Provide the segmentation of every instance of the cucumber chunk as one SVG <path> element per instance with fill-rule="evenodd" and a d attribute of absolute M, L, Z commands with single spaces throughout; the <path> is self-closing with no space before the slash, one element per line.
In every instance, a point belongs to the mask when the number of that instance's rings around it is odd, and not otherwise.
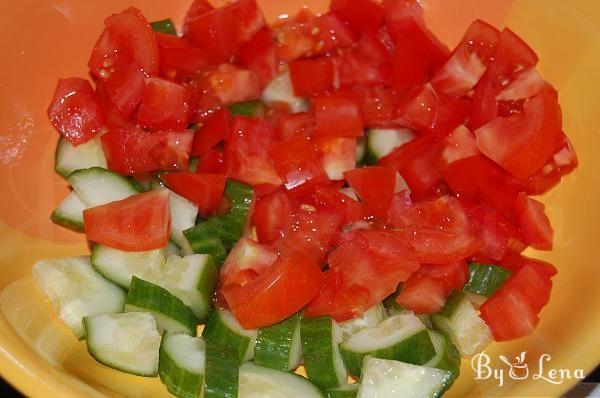
<path fill-rule="evenodd" d="M 254 349 L 258 331 L 257 329 L 244 329 L 229 310 L 221 309 L 213 309 L 209 314 L 202 336 L 208 341 L 212 341 L 224 346 L 228 347 L 237 353 L 238 362 L 245 362 L 251 360 L 254 356 Z"/>
<path fill-rule="evenodd" d="M 375 327 L 383 321 L 387 316 L 387 311 L 382 303 L 378 303 L 363 313 L 362 316 L 343 322 L 338 323 L 341 334 L 342 341 L 346 341 L 364 329 Z"/>
<path fill-rule="evenodd" d="M 354 384 L 348 384 L 341 387 L 332 388 L 325 390 L 325 394 L 326 398 L 355 398 L 357 395 L 359 386 L 358 382 Z"/>
<path fill-rule="evenodd" d="M 106 158 L 99 138 L 94 138 L 83 144 L 74 147 L 68 140 L 61 136 L 57 144 L 55 155 L 55 171 L 62 176 L 66 177 L 72 172 L 76 170 L 96 167 L 107 168 L 107 163 Z"/>
<path fill-rule="evenodd" d="M 461 358 L 458 350 L 451 341 L 440 332 L 433 330 L 428 330 L 432 342 L 435 348 L 436 354 L 430 361 L 423 365 L 424 366 L 446 370 L 451 373 L 451 381 L 453 382 L 459 376 L 460 372 Z"/>
<path fill-rule="evenodd" d="M 32 271 L 34 279 L 44 294 L 49 300 L 55 312 L 59 317 L 79 339 L 84 338 L 85 332 L 82 319 L 87 316 L 122 312 L 125 301 L 125 293 L 122 289 L 103 278 L 91 265 L 89 256 L 82 256 L 73 258 L 40 260 L 33 267 Z"/>
<path fill-rule="evenodd" d="M 201 392 L 204 378 L 205 368 L 205 351 L 206 349 L 204 340 L 184 334 L 176 334 L 169 332 L 165 332 L 161 341 L 158 372 L 162 382 L 173 395 L 182 398 L 195 398 L 199 397 Z"/>
<path fill-rule="evenodd" d="M 196 327 L 199 323 L 191 308 L 185 305 L 183 301 L 162 287 L 133 276 L 125 304 L 125 312 L 149 312 L 155 317 L 158 328 L 161 333 L 165 330 L 187 334 L 192 336 L 196 336 Z"/>
<path fill-rule="evenodd" d="M 358 392 L 357 398 L 436 398 L 441 396 L 451 378 L 450 372 L 444 370 L 409 364 L 393 360 L 375 358 L 368 356 L 364 360 L 363 374 Z"/>
<path fill-rule="evenodd" d="M 142 278 L 152 269 L 158 268 L 164 264 L 166 260 L 166 253 L 165 249 L 160 249 L 141 252 L 128 252 L 97 244 L 92 248 L 91 261 L 94 267 L 108 280 L 126 289 L 129 289 L 132 277 L 135 276 Z"/>
<path fill-rule="evenodd" d="M 275 77 L 265 88 L 262 95 L 262 99 L 265 104 L 270 104 L 274 102 L 284 102 L 289 106 L 292 113 L 303 112 L 308 111 L 308 102 L 303 98 L 297 97 L 294 92 L 289 71 L 286 71 Z"/>
<path fill-rule="evenodd" d="M 483 264 L 471 262 L 469 265 L 470 278 L 462 290 L 489 297 L 508 279 L 511 274 L 510 270 L 491 264 Z"/>
<path fill-rule="evenodd" d="M 155 320 L 150 313 L 122 313 L 121 314 L 99 315 L 84 318 L 84 322 L 87 336 L 87 347 L 91 355 L 102 364 L 121 371 L 137 375 L 151 377 L 156 376 L 158 370 L 160 339 Z"/>
<path fill-rule="evenodd" d="M 378 358 L 399 360 L 416 365 L 422 365 L 435 356 L 435 349 L 425 327 L 419 318 L 411 312 L 406 311 L 386 319 L 374 328 L 365 329 L 352 337 L 341 345 L 341 350 L 346 366 L 351 374 L 359 377 L 364 357 L 368 355 Z"/>
<path fill-rule="evenodd" d="M 254 362 L 258 365 L 284 371 L 289 371 L 294 369 L 299 366 L 301 359 L 300 323 L 301 317 L 300 313 L 296 313 L 285 320 L 271 326 L 259 329 L 256 341 L 254 353 Z"/>
<path fill-rule="evenodd" d="M 304 361 L 308 378 L 317 385 L 322 388 L 329 388 L 342 386 L 346 383 L 347 377 L 347 372 L 339 350 L 339 344 L 341 340 L 341 334 L 335 321 L 330 316 L 323 316 L 314 318 L 304 318 L 301 322 L 301 338 Z"/>
<path fill-rule="evenodd" d="M 206 341 L 204 398 L 238 398 L 239 371 L 239 365 L 237 353 L 230 348 L 211 341 Z"/>
<path fill-rule="evenodd" d="M 478 312 L 469 295 L 464 293 L 453 293 L 448 300 L 444 308 L 439 314 L 435 314 L 431 316 L 432 321 L 434 326 L 448 337 L 452 343 L 456 346 L 462 356 L 472 356 L 482 351 L 493 339 L 491 331 L 485 322 L 479 316 Z"/>
<path fill-rule="evenodd" d="M 169 195 L 171 218 L 170 239 L 180 248 L 182 255 L 189 255 L 194 253 L 183 233 L 183 231 L 193 227 L 195 225 L 198 214 L 198 206 L 185 198 L 170 190 Z"/>
<path fill-rule="evenodd" d="M 86 204 L 82 202 L 76 192 L 72 191 L 67 196 L 61 203 L 52 213 L 50 218 L 53 223 L 59 225 L 77 232 L 83 232 L 84 228 L 83 211 L 87 208 Z"/>
<path fill-rule="evenodd" d="M 116 173 L 100 167 L 92 167 L 92 168 L 76 170 L 70 174 L 67 178 L 73 189 L 84 203 L 89 207 L 93 207 L 124 199 L 128 197 L 139 193 L 135 186 L 131 181 Z"/>
<path fill-rule="evenodd" d="M 381 159 L 400 146 L 410 141 L 416 137 L 411 130 L 402 128 L 404 129 L 371 129 L 368 131 L 365 156 L 365 163 L 371 165 L 376 164 Z"/>
<path fill-rule="evenodd" d="M 259 366 L 253 363 L 249 362 L 242 365 L 239 370 L 239 398 L 270 398 L 281 397 L 324 398 L 323 393 L 307 379 L 296 374 L 272 369 Z"/>

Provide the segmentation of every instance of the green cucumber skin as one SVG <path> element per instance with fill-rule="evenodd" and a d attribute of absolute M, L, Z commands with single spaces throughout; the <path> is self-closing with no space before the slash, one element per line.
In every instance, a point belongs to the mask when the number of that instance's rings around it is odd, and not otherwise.
<path fill-rule="evenodd" d="M 354 384 L 338 388 L 334 388 L 325 390 L 325 398 L 356 398 L 358 391 L 358 384 Z"/>
<path fill-rule="evenodd" d="M 173 22 L 170 18 L 166 19 L 152 22 L 150 24 L 151 27 L 154 32 L 172 35 L 177 35 Z"/>
<path fill-rule="evenodd" d="M 204 398 L 237 398 L 238 393 L 239 373 L 239 365 L 236 352 L 227 347 L 211 341 L 206 341 L 206 358 L 205 373 Z"/>
<path fill-rule="evenodd" d="M 403 283 L 400 283 L 397 287 L 395 292 L 390 295 L 383 300 L 383 305 L 388 311 L 391 316 L 400 313 L 405 310 L 401 305 L 396 302 L 396 298 L 401 292 L 403 288 Z"/>
<path fill-rule="evenodd" d="M 232 104 L 228 106 L 229 110 L 232 115 L 239 115 L 243 116 L 252 117 L 255 113 L 259 107 L 263 105 L 262 101 L 258 100 L 250 100 L 252 101 L 241 102 Z"/>
<path fill-rule="evenodd" d="M 450 339 L 441 332 L 432 330 L 429 330 L 429 333 L 434 333 L 441 337 L 444 341 L 443 356 L 437 364 L 431 364 L 431 366 L 440 369 L 449 371 L 451 374 L 451 379 L 448 387 L 458 378 L 460 374 L 461 360 L 461 356 L 458 350 L 454 344 L 450 340 Z"/>
<path fill-rule="evenodd" d="M 201 254 L 209 254 L 213 259 L 216 265 L 220 267 L 223 263 L 227 255 L 227 250 L 221 239 L 217 235 L 213 219 L 210 219 L 182 232 L 188 241 L 194 253 Z"/>
<path fill-rule="evenodd" d="M 209 257 L 206 263 L 199 281 L 197 286 L 197 290 L 201 292 L 206 292 L 206 296 L 205 300 L 206 306 L 206 310 L 199 314 L 198 319 L 200 323 L 205 322 L 209 312 L 210 312 L 210 304 L 216 288 L 218 280 L 218 270 L 216 266 L 212 257 Z"/>
<path fill-rule="evenodd" d="M 200 395 L 204 378 L 203 375 L 197 374 L 186 370 L 177 365 L 167 352 L 163 344 L 167 339 L 170 332 L 165 332 L 161 344 L 159 354 L 159 368 L 158 373 L 161 381 L 170 393 L 180 398 L 198 398 Z"/>
<path fill-rule="evenodd" d="M 370 147 L 368 143 L 367 143 L 364 156 L 361 163 L 367 166 L 372 166 L 377 164 L 379 160 L 379 159 L 374 153 Z"/>
<path fill-rule="evenodd" d="M 511 274 L 510 270 L 491 264 L 483 264 L 471 262 L 469 265 L 470 278 L 463 290 L 489 297 L 508 279 Z"/>
<path fill-rule="evenodd" d="M 156 303 L 163 303 L 163 307 L 170 308 L 169 314 L 176 314 L 178 318 L 172 318 L 187 329 L 187 334 L 194 336 L 197 334 L 196 327 L 199 322 L 191 309 L 184 304 L 182 300 L 176 297 L 162 287 L 133 276 L 128 294 L 126 298 L 125 305 L 132 305 L 136 307 L 142 308 L 159 313 L 163 313 L 162 309 Z M 154 292 L 149 296 L 148 291 Z"/>
<path fill-rule="evenodd" d="M 341 346 L 341 353 L 348 371 L 353 375 L 360 376 L 364 358 L 368 355 L 375 358 L 394 360 L 416 365 L 422 365 L 426 363 L 435 356 L 435 349 L 426 329 L 422 330 L 393 346 L 367 353 L 359 353 L 346 350 Z M 416 347 L 421 347 L 417 351 Z"/>
<path fill-rule="evenodd" d="M 333 348 L 331 343 L 333 334 L 333 321 L 331 317 L 326 316 L 311 318 L 303 318 L 301 321 L 301 340 L 304 360 L 304 364 L 308 379 L 318 386 L 324 389 L 331 388 L 339 386 L 339 381 L 335 375 L 334 355 Z"/>
<path fill-rule="evenodd" d="M 284 371 L 290 371 L 289 357 L 292 347 L 294 336 L 299 325 L 301 317 L 300 313 L 296 313 L 280 323 L 267 327 L 259 329 L 254 354 L 254 362 L 258 365 Z"/>
<path fill-rule="evenodd" d="M 71 230 L 80 233 L 84 232 L 84 227 L 83 222 L 80 222 L 69 220 L 60 215 L 60 211 L 54 210 L 51 214 L 50 218 L 51 222 L 55 224 Z"/>
<path fill-rule="evenodd" d="M 251 343 L 250 337 L 246 336 L 238 335 L 228 328 L 220 318 L 219 310 L 211 310 L 208 315 L 206 323 L 202 333 L 202 336 L 207 342 L 210 341 L 228 348 L 237 354 L 236 356 L 238 364 L 242 362 L 248 350 Z"/>

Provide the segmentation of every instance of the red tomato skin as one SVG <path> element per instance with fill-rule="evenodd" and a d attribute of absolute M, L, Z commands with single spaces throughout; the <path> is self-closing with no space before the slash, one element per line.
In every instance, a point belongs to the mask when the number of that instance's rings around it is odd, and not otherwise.
<path fill-rule="evenodd" d="M 315 135 L 320 136 L 346 137 L 351 138 L 360 137 L 364 135 L 364 129 L 360 104 L 356 100 L 348 98 L 333 96 L 327 97 L 319 97 L 314 100 L 314 104 L 316 124 Z"/>
<path fill-rule="evenodd" d="M 230 137 L 231 133 L 231 114 L 227 108 L 222 108 L 209 117 L 199 129 L 195 133 L 192 152 L 192 156 L 202 156 L 217 145 Z"/>
<path fill-rule="evenodd" d="M 304 256 L 299 251 L 284 256 L 280 255 L 270 270 L 240 288 L 221 289 L 221 293 L 224 295 L 231 310 L 236 318 L 244 328 L 249 329 L 269 326 L 278 322 L 297 312 L 307 304 L 320 292 L 324 279 L 320 267 L 312 260 Z"/>
<path fill-rule="evenodd" d="M 524 337 L 532 333 L 539 320 L 537 316 L 540 310 L 548 303 L 552 287 L 552 282 L 549 276 L 530 265 L 526 265 L 512 275 L 480 308 L 481 316 L 491 329 L 496 341 L 506 341 Z"/>
<path fill-rule="evenodd" d="M 518 221 L 520 229 L 526 241 L 534 248 L 541 250 L 552 250 L 554 233 L 550 222 L 545 212 L 545 207 L 542 203 L 535 200 L 522 193 L 518 197 L 515 203 L 515 216 Z"/>
<path fill-rule="evenodd" d="M 270 153 L 278 174 L 284 182 L 284 186 L 289 191 L 293 191 L 293 196 L 301 196 L 309 192 L 312 186 L 319 183 L 326 182 L 327 178 L 319 160 L 317 153 L 311 140 L 305 137 L 298 136 L 276 144 L 271 147 Z"/>
<path fill-rule="evenodd" d="M 509 253 L 501 260 L 500 265 L 503 267 L 515 272 L 524 267 L 528 265 L 534 268 L 539 272 L 551 278 L 556 275 L 558 271 L 554 265 L 544 261 L 527 257 L 522 255 L 518 253 Z"/>
<path fill-rule="evenodd" d="M 270 267 L 277 259 L 277 254 L 267 246 L 258 243 L 246 237 L 242 237 L 234 246 L 229 254 L 220 270 L 220 286 L 234 285 L 243 286 L 262 274 L 267 271 Z"/>
<path fill-rule="evenodd" d="M 375 29 L 365 28 L 362 32 L 359 42 L 358 41 L 357 53 L 377 64 L 392 64 L 393 60 L 393 53 L 384 40 L 389 39 L 387 31 L 384 27 L 379 30 Z M 394 44 L 393 50 L 395 50 L 395 46 Z"/>
<path fill-rule="evenodd" d="M 255 73 L 260 80 L 262 87 L 264 87 L 276 76 L 279 62 L 271 34 L 267 28 L 258 33 L 247 43 L 242 46 L 238 53 L 239 60 L 242 65 Z"/>
<path fill-rule="evenodd" d="M 214 9 L 214 7 L 206 0 L 194 0 L 188 9 L 185 17 L 183 29 L 184 36 L 188 32 L 190 24 L 197 18 Z"/>
<path fill-rule="evenodd" d="M 223 175 L 204 173 L 180 172 L 178 173 L 167 173 L 161 177 L 169 189 L 198 205 L 200 214 L 204 217 L 208 217 L 216 212 L 222 201 L 227 178 Z"/>
<path fill-rule="evenodd" d="M 236 66 L 228 63 L 225 63 L 206 73 L 203 77 L 203 84 L 210 95 L 214 95 L 220 106 L 224 105 L 257 99 L 261 97 L 261 85 L 254 72 Z"/>
<path fill-rule="evenodd" d="M 313 140 L 319 156 L 321 164 L 327 176 L 331 180 L 344 180 L 343 173 L 352 170 L 356 168 L 356 139 L 352 138 L 340 138 L 318 137 Z"/>
<path fill-rule="evenodd" d="M 319 186 L 312 195 L 315 207 L 320 208 L 326 208 L 331 207 L 336 208 L 345 215 L 344 225 L 348 225 L 358 221 L 362 221 L 367 220 L 372 217 L 369 209 L 365 205 L 342 193 L 338 189 L 328 186 Z"/>
<path fill-rule="evenodd" d="M 334 65 L 331 58 L 316 58 L 314 59 L 293 61 L 289 65 L 290 75 L 295 94 L 301 97 L 309 97 L 321 95 L 334 90 Z"/>
<path fill-rule="evenodd" d="M 278 120 L 277 127 L 279 141 L 283 141 L 291 138 L 295 136 L 300 136 L 311 137 L 314 130 L 316 122 L 313 114 L 301 112 L 303 113 L 295 113 L 283 116 Z"/>
<path fill-rule="evenodd" d="M 418 314 L 430 314 L 439 312 L 443 308 L 447 298 L 450 293 L 443 280 L 439 278 L 427 277 L 427 274 L 416 271 L 405 283 L 400 294 L 396 298 L 396 302 L 402 306 Z"/>
<path fill-rule="evenodd" d="M 552 155 L 561 137 L 562 118 L 560 106 L 553 98 L 545 94 L 542 94 L 525 103 L 523 113 L 504 118 L 499 117 L 476 131 L 477 145 L 481 152 L 493 160 L 515 176 L 522 179 L 528 178 L 537 172 L 545 165 Z"/>
<path fill-rule="evenodd" d="M 344 173 L 345 178 L 348 183 L 371 211 L 378 217 L 384 217 L 387 213 L 389 207 L 394 193 L 396 179 L 394 171 L 389 169 L 377 166 L 373 166 L 355 169 Z"/>
<path fill-rule="evenodd" d="M 219 62 L 214 57 L 191 45 L 186 39 L 168 34 L 156 33 L 156 36 L 159 48 L 160 60 L 160 71 L 162 76 L 172 77 L 179 81 L 183 80 L 186 76 L 192 76 L 202 71 L 212 65 L 214 65 Z"/>
<path fill-rule="evenodd" d="M 227 172 L 229 177 L 246 183 L 255 186 L 265 184 L 277 187 L 283 183 L 278 175 L 270 156 L 270 148 L 274 144 L 276 132 L 270 123 L 256 119 L 239 116 L 234 116 L 232 123 L 232 134 L 225 146 L 225 163 L 227 167 Z"/>
<path fill-rule="evenodd" d="M 68 79 L 60 79 L 57 85 L 53 99 L 47 111 L 49 119 L 57 131 L 69 141 L 72 145 L 76 146 L 84 143 L 95 137 L 96 133 L 101 130 L 104 122 L 104 115 L 98 99 L 89 81 L 78 78 L 70 78 Z"/>
<path fill-rule="evenodd" d="M 171 130 L 175 131 L 185 129 L 191 120 L 193 103 L 192 93 L 188 88 L 159 78 L 151 78 L 145 80 L 145 86 L 142 101 L 138 110 L 137 119 L 139 124 L 151 130 Z"/>
<path fill-rule="evenodd" d="M 126 251 L 145 251 L 163 248 L 169 243 L 170 217 L 168 191 L 152 191 L 132 196 L 128 198 L 88 209 L 83 212 L 85 232 L 88 240 L 113 248 Z"/>
<path fill-rule="evenodd" d="M 201 173 L 226 174 L 226 167 L 224 163 L 223 152 L 219 151 L 215 149 L 211 149 L 205 153 L 201 156 L 197 171 Z"/>
<path fill-rule="evenodd" d="M 253 219 L 258 239 L 262 244 L 271 244 L 278 240 L 283 235 L 284 231 L 291 222 L 292 208 L 292 202 L 286 193 L 282 190 L 279 190 L 269 195 L 258 198 L 254 208 Z"/>
<path fill-rule="evenodd" d="M 389 86 L 392 76 L 392 65 L 385 63 L 377 63 L 361 54 L 356 50 L 348 50 L 342 52 L 338 55 L 331 57 L 334 63 L 335 81 L 338 82 L 341 89 L 351 88 L 358 84 L 362 84 L 370 86 L 377 85 L 382 85 Z"/>
<path fill-rule="evenodd" d="M 365 29 L 370 29 L 376 31 L 381 27 L 384 21 L 384 17 L 383 10 L 380 5 L 370 0 L 332 0 L 330 6 L 330 10 L 334 12 L 347 22 L 352 30 L 358 34 L 362 33 Z"/>
<path fill-rule="evenodd" d="M 361 102 L 365 128 L 384 128 L 397 127 L 397 125 L 393 120 L 393 116 L 397 103 L 396 94 L 394 90 L 388 87 L 379 86 L 373 86 L 362 84 L 357 84 L 350 89 L 339 93 L 350 97 L 354 98 Z"/>

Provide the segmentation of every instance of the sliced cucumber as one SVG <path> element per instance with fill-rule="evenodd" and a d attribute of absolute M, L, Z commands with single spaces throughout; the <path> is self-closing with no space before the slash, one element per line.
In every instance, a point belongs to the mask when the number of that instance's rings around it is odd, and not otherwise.
<path fill-rule="evenodd" d="M 242 365 L 239 370 L 239 398 L 279 398 L 290 397 L 313 398 L 324 398 L 323 393 L 307 379 L 296 374 L 272 369 L 259 366 L 250 362 Z"/>
<path fill-rule="evenodd" d="M 388 313 L 382 303 L 379 303 L 364 312 L 360 317 L 354 319 L 339 323 L 339 327 L 341 334 L 342 341 L 346 341 L 364 329 L 375 327 L 387 317 Z"/>
<path fill-rule="evenodd" d="M 382 303 L 390 315 L 396 315 L 402 313 L 407 310 L 397 303 L 396 299 L 402 290 L 403 286 L 403 283 L 400 283 L 397 287 L 396 291 L 389 296 L 384 299 Z"/>
<path fill-rule="evenodd" d="M 217 269 L 211 257 L 207 255 L 199 255 L 198 254 L 183 257 L 175 256 L 170 256 L 164 265 L 157 271 L 148 276 L 148 280 L 161 286 L 183 301 L 192 310 L 199 321 L 204 321 L 210 309 L 210 304 L 216 285 L 218 274 Z"/>
<path fill-rule="evenodd" d="M 506 269 L 502 267 L 490 264 L 482 264 L 473 262 L 469 264 L 470 278 L 463 290 L 489 297 L 508 279 L 511 274 L 510 270 Z"/>
<path fill-rule="evenodd" d="M 204 398 L 238 398 L 239 369 L 239 365 L 237 353 L 230 348 L 211 341 L 207 341 L 206 346 L 205 367 Z"/>
<path fill-rule="evenodd" d="M 166 260 L 166 253 L 165 249 L 160 249 L 141 252 L 129 252 L 120 250 L 97 244 L 92 248 L 91 261 L 94 267 L 108 280 L 126 289 L 129 289 L 132 277 L 135 276 L 142 278 L 152 269 L 159 268 Z"/>
<path fill-rule="evenodd" d="M 73 258 L 41 260 L 34 265 L 32 271 L 34 279 L 52 305 L 55 313 L 81 340 L 85 335 L 82 319 L 86 316 L 123 312 L 125 300 L 125 293 L 122 289 L 103 278 L 91 265 L 89 256 L 82 256 Z"/>
<path fill-rule="evenodd" d="M 347 377 L 347 372 L 339 350 L 339 344 L 341 340 L 341 334 L 335 321 L 329 316 L 312 318 L 304 318 L 301 322 L 301 336 L 302 348 L 306 370 L 309 379 L 321 388 L 330 388 L 342 386 L 346 383 Z"/>
<path fill-rule="evenodd" d="M 303 98 L 297 97 L 294 92 L 289 71 L 286 71 L 275 77 L 265 88 L 262 95 L 262 99 L 264 103 L 269 104 L 276 102 L 282 102 L 287 104 L 293 113 L 308 111 L 308 102 Z"/>
<path fill-rule="evenodd" d="M 191 308 L 185 305 L 183 301 L 162 287 L 133 276 L 125 304 L 125 312 L 149 312 L 155 317 L 158 328 L 161 333 L 165 330 L 188 334 L 194 336 L 196 335 L 196 327 L 199 323 Z"/>
<path fill-rule="evenodd" d="M 169 392 L 178 397 L 183 398 L 198 398 L 201 393 L 205 370 L 205 342 L 200 338 L 194 337 L 184 334 L 176 334 L 166 331 L 162 338 L 160 349 L 159 367 L 158 372 L 161 380 Z"/>
<path fill-rule="evenodd" d="M 399 360 L 409 363 L 419 365 L 426 363 L 435 356 L 435 349 L 425 327 L 418 317 L 407 311 L 386 319 L 374 328 L 365 329 L 352 337 L 341 345 L 341 349 L 345 364 L 351 374 L 359 377 L 364 357 L 368 355 L 378 358 Z"/>
<path fill-rule="evenodd" d="M 432 315 L 432 321 L 435 327 L 447 336 L 450 340 L 458 349 L 462 356 L 471 356 L 482 351 L 493 339 L 491 331 L 485 322 L 479 316 L 478 312 L 469 295 L 462 293 L 453 293 L 440 313 Z"/>
<path fill-rule="evenodd" d="M 338 387 L 325 390 L 325 394 L 326 398 L 355 398 L 357 395 L 359 384 L 355 383 L 356 384 L 348 384 L 341 387 Z"/>
<path fill-rule="evenodd" d="M 264 105 L 260 100 L 252 100 L 243 102 L 235 103 L 228 106 L 229 110 L 232 115 L 238 115 L 250 117 L 254 116 Z"/>
<path fill-rule="evenodd" d="M 177 35 L 177 33 L 175 29 L 173 21 L 169 18 L 170 19 L 167 19 L 151 22 L 150 25 L 153 31 L 155 32 L 173 35 Z"/>
<path fill-rule="evenodd" d="M 89 207 L 93 207 L 120 200 L 139 193 L 135 186 L 131 181 L 116 173 L 100 167 L 92 167 L 92 168 L 76 170 L 70 174 L 67 179 L 81 200 Z"/>
<path fill-rule="evenodd" d="M 88 350 L 93 357 L 103 364 L 121 371 L 138 375 L 150 377 L 156 376 L 158 370 L 160 339 L 155 320 L 150 313 L 122 313 L 121 314 L 99 315 L 84 318 Z"/>
<path fill-rule="evenodd" d="M 280 370 L 285 371 L 289 371 L 299 366 L 301 360 L 300 321 L 301 317 L 300 313 L 297 313 L 277 324 L 259 329 L 254 352 L 254 362 L 258 365 Z"/>
<path fill-rule="evenodd" d="M 226 259 L 227 253 L 227 249 L 218 234 L 218 229 L 216 225 L 218 222 L 216 218 L 212 218 L 183 232 L 185 237 L 194 253 L 198 253 L 210 255 L 214 260 L 216 264 L 220 267 Z"/>
<path fill-rule="evenodd" d="M 198 206 L 185 198 L 170 190 L 169 196 L 170 204 L 171 222 L 170 239 L 180 248 L 182 255 L 188 255 L 193 254 L 193 252 L 188 241 L 182 232 L 192 227 L 195 225 L 198 214 Z"/>
<path fill-rule="evenodd" d="M 451 377 L 450 372 L 444 370 L 414 365 L 392 360 L 374 358 L 369 356 L 365 358 L 362 378 L 357 396 L 359 398 L 436 398 L 440 396 L 450 382 Z"/>
<path fill-rule="evenodd" d="M 58 208 L 53 211 L 50 218 L 53 223 L 78 232 L 83 232 L 84 228 L 83 211 L 87 208 L 86 204 L 82 202 L 78 195 L 72 190 L 61 203 Z"/>
<path fill-rule="evenodd" d="M 76 170 L 96 167 L 107 168 L 107 163 L 106 158 L 101 145 L 99 138 L 94 138 L 83 144 L 74 147 L 67 139 L 61 137 L 57 144 L 55 155 L 55 171 L 64 177 L 66 177 L 72 172 Z"/>
<path fill-rule="evenodd" d="M 428 330 L 429 335 L 435 348 L 436 354 L 430 361 L 423 365 L 424 366 L 446 370 L 450 372 L 452 376 L 450 380 L 454 381 L 459 376 L 460 372 L 461 358 L 458 350 L 451 341 L 438 331 L 432 330 Z"/>
<path fill-rule="evenodd" d="M 213 341 L 221 345 L 229 347 L 237 353 L 237 357 L 240 362 L 245 362 L 251 360 L 254 356 L 254 349 L 258 331 L 257 329 L 244 329 L 229 310 L 221 309 L 214 309 L 209 313 L 202 336 L 208 341 Z"/>
<path fill-rule="evenodd" d="M 375 164 L 382 158 L 389 154 L 396 148 L 414 139 L 415 137 L 414 133 L 408 129 L 370 129 L 368 132 L 365 157 L 365 163 L 370 164 Z"/>

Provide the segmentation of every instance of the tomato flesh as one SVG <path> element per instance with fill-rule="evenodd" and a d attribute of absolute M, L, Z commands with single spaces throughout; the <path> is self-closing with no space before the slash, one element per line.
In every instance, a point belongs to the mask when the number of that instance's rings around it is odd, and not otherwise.
<path fill-rule="evenodd" d="M 199 207 L 199 214 L 204 217 L 208 217 L 216 212 L 220 205 L 222 200 L 226 182 L 226 178 L 224 175 L 203 173 L 181 172 L 179 173 L 169 173 L 161 177 L 167 186 L 173 191 L 194 203 Z"/>

